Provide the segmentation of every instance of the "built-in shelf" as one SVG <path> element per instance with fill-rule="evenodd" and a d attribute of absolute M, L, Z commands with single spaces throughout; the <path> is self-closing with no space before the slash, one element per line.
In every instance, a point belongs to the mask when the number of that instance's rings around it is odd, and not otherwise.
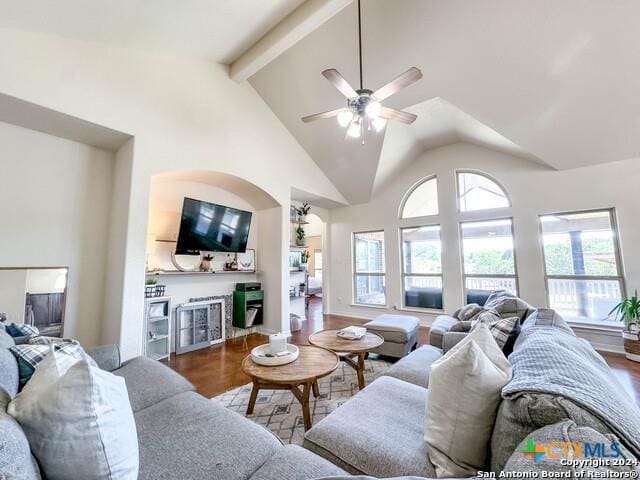
<path fill-rule="evenodd" d="M 257 271 L 246 271 L 242 270 L 226 271 L 206 272 L 196 271 L 174 271 L 169 270 L 165 271 L 146 272 L 146 276 L 161 276 L 184 275 L 204 275 L 213 276 L 217 275 L 240 274 L 257 274 Z"/>
<path fill-rule="evenodd" d="M 308 246 L 304 245 L 306 246 L 290 245 L 290 249 L 303 249 L 303 250 L 308 248 Z"/>
<path fill-rule="evenodd" d="M 311 223 L 307 221 L 290 220 L 291 224 L 301 225 L 305 225 Z"/>
<path fill-rule="evenodd" d="M 157 335 L 153 338 L 149 338 L 149 340 L 147 341 L 151 342 L 163 340 L 169 338 L 169 335 L 165 334 L 161 335 Z"/>
<path fill-rule="evenodd" d="M 164 359 L 169 358 L 169 354 L 163 354 L 151 353 L 147 355 L 150 358 L 158 361 Z"/>

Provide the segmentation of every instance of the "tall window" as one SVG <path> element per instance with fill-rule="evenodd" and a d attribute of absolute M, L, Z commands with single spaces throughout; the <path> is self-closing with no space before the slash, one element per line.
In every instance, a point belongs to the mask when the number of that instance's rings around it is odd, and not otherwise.
<path fill-rule="evenodd" d="M 506 219 L 461 223 L 464 279 L 467 300 L 478 294 L 489 291 L 504 290 L 517 294 L 517 279 L 514 254 L 512 219 Z"/>
<path fill-rule="evenodd" d="M 409 307 L 443 309 L 442 280 L 440 225 L 428 226 L 405 228 L 400 228 L 401 236 L 403 263 L 402 273 L 403 279 L 403 286 L 404 306 Z"/>
<path fill-rule="evenodd" d="M 431 177 L 419 183 L 409 191 L 402 205 L 400 217 L 401 219 L 438 215 L 438 202 L 437 181 L 436 177 Z"/>
<path fill-rule="evenodd" d="M 609 209 L 597 211 L 541 215 L 540 220 L 545 263 L 545 269 L 549 306 L 569 320 L 597 323 L 614 321 L 607 318 L 610 311 L 623 295 L 624 288 L 614 211 Z"/>
<path fill-rule="evenodd" d="M 483 174 L 465 171 L 459 171 L 457 174 L 458 198 L 459 210 L 463 212 L 490 209 L 509 207 L 510 203 L 508 196 L 502 187 L 496 182 Z"/>
<path fill-rule="evenodd" d="M 386 305 L 385 272 L 385 264 L 384 231 L 373 231 L 367 232 L 354 233 L 354 240 L 353 244 L 354 252 L 354 303 L 364 305 Z"/>

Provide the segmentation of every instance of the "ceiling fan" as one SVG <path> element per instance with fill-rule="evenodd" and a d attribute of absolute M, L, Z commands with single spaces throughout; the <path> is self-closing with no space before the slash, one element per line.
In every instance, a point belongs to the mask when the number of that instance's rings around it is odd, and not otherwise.
<path fill-rule="evenodd" d="M 372 128 L 379 132 L 385 127 L 387 120 L 395 120 L 407 124 L 412 124 L 418 116 L 410 113 L 383 106 L 380 102 L 422 78 L 422 73 L 417 67 L 412 67 L 385 85 L 374 91 L 363 88 L 362 38 L 361 15 L 361 1 L 357 0 L 358 14 L 359 68 L 360 89 L 355 90 L 336 69 L 323 70 L 322 75 L 330 81 L 347 99 L 347 106 L 337 109 L 303 117 L 302 121 L 306 123 L 323 118 L 337 117 L 338 124 L 347 129 L 345 137 L 359 138 L 363 136 L 362 143 L 364 144 L 363 132 Z"/>

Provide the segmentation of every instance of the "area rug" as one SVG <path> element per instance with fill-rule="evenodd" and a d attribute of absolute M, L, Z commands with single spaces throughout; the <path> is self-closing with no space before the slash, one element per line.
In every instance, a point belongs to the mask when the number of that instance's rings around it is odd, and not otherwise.
<path fill-rule="evenodd" d="M 286 443 L 301 445 L 305 431 L 300 403 L 295 399 L 290 391 L 280 390 L 261 390 L 258 395 L 253 415 L 245 415 L 252 387 L 251 383 L 212 398 L 212 401 L 216 402 L 239 413 L 271 430 Z M 310 399 L 310 409 L 314 425 L 348 400 L 358 392 L 356 371 L 342 362 L 339 367 L 330 375 L 319 380 L 320 397 L 316 398 L 312 395 Z M 365 379 L 367 385 L 387 371 L 392 363 L 376 358 L 368 358 L 365 363 Z"/>

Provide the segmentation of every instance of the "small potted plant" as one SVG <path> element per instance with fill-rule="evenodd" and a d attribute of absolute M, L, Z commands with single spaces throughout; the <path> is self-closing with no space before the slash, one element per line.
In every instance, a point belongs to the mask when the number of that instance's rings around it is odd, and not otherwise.
<path fill-rule="evenodd" d="M 201 262 L 200 269 L 203 272 L 210 272 L 211 270 L 211 260 L 213 260 L 213 256 L 209 254 L 205 254 L 207 255 L 204 255 Z"/>
<path fill-rule="evenodd" d="M 150 298 L 155 296 L 157 280 L 152 278 L 150 278 L 145 280 L 145 296 L 146 298 Z"/>
<path fill-rule="evenodd" d="M 640 301 L 637 290 L 631 298 L 624 298 L 611 310 L 610 315 L 615 313 L 615 318 L 624 322 L 625 326 L 622 333 L 624 344 L 625 354 L 628 359 L 636 362 L 640 362 Z"/>
<path fill-rule="evenodd" d="M 306 244 L 305 232 L 304 228 L 300 225 L 299 224 L 295 231 L 296 235 L 296 246 L 300 246 L 304 247 Z"/>
<path fill-rule="evenodd" d="M 307 203 L 302 203 L 304 204 L 300 207 L 296 208 L 296 212 L 298 216 L 298 222 L 302 223 L 306 222 L 306 217 L 309 213 L 311 209 L 311 206 Z"/>
<path fill-rule="evenodd" d="M 306 250 L 301 253 L 301 257 L 300 270 L 306 272 L 308 269 L 308 262 L 310 255 L 309 251 L 307 250 Z"/>

